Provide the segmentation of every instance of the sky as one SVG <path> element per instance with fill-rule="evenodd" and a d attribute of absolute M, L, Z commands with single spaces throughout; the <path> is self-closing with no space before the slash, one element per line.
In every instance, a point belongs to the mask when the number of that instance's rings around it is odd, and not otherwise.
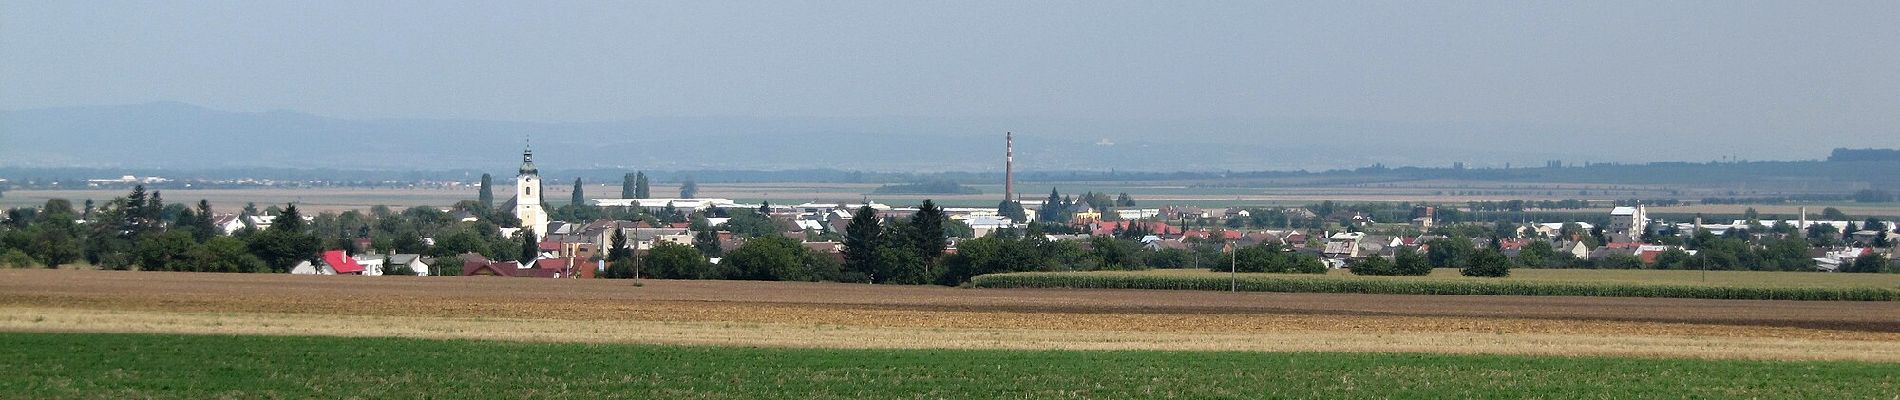
<path fill-rule="evenodd" d="M 1578 145 L 1599 152 L 1726 155 L 1755 159 L 1814 159 L 1834 147 L 1900 147 L 1900 1 L 1271 2 L 957 1 L 942 2 L 318 1 L 39 2 L 0 0 L 0 110 L 173 101 L 232 111 L 291 110 L 341 118 L 469 119 L 550 122 L 615 121 L 649 117 L 863 117 L 1038 118 L 1056 121 L 1230 121 L 1219 126 L 1307 127 L 1330 124 L 1376 127 L 1351 131 L 1366 139 L 1402 138 L 1454 147 L 1499 146 L 1499 129 L 1539 147 Z M 1236 129 L 1271 140 L 1328 140 L 1288 129 Z"/>

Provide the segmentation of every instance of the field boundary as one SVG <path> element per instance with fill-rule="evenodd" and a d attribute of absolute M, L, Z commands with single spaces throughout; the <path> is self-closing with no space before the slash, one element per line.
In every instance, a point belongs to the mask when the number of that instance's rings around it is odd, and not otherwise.
<path fill-rule="evenodd" d="M 981 275 L 971 279 L 970 286 L 980 288 L 1144 289 L 1221 291 L 1234 290 L 1254 292 L 1392 294 L 1415 295 L 1502 295 L 1676 298 L 1738 300 L 1864 301 L 1900 301 L 1900 290 L 1883 288 L 1742 287 L 1736 286 L 1706 286 L 1671 284 L 1593 283 L 1513 280 L 1507 278 L 1492 280 L 1372 279 L 1355 277 L 1268 275 L 1252 274 L 1235 279 L 1225 276 L 1175 276 L 1094 274 L 1070 272 L 1021 272 Z"/>

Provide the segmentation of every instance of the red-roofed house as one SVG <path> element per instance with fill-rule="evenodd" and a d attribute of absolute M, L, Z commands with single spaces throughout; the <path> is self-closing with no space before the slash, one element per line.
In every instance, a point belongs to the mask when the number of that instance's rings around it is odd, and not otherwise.
<path fill-rule="evenodd" d="M 321 253 L 320 262 L 313 264 L 307 261 L 299 263 L 291 269 L 291 274 L 312 275 L 364 275 L 377 276 L 382 275 L 382 261 L 379 257 L 368 264 L 352 257 L 342 250 L 328 250 Z"/>
<path fill-rule="evenodd" d="M 499 262 L 488 260 L 477 254 L 464 254 L 463 276 L 491 276 L 552 278 L 575 277 L 575 268 L 592 268 L 584 259 L 574 258 L 546 258 L 537 260 L 524 267 L 521 263 L 513 261 L 503 261 Z"/>

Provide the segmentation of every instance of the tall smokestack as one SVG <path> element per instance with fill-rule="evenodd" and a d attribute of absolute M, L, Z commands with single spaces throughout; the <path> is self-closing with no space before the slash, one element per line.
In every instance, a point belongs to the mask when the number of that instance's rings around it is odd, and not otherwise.
<path fill-rule="evenodd" d="M 1013 186 L 1013 132 L 1006 132 L 1006 156 L 1005 201 L 1012 200 L 1014 195 Z"/>

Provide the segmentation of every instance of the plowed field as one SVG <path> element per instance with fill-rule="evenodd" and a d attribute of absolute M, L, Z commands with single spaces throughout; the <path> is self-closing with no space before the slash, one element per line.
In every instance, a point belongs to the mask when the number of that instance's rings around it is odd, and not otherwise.
<path fill-rule="evenodd" d="M 1900 361 L 1900 302 L 1823 302 L 1487 296 L 1422 296 L 1085 290 L 1015 290 L 810 283 L 703 281 L 543 280 L 476 277 L 380 277 L 84 271 L 0 270 L 0 330 L 334 335 L 782 346 L 787 347 L 1378 351 Z"/>

